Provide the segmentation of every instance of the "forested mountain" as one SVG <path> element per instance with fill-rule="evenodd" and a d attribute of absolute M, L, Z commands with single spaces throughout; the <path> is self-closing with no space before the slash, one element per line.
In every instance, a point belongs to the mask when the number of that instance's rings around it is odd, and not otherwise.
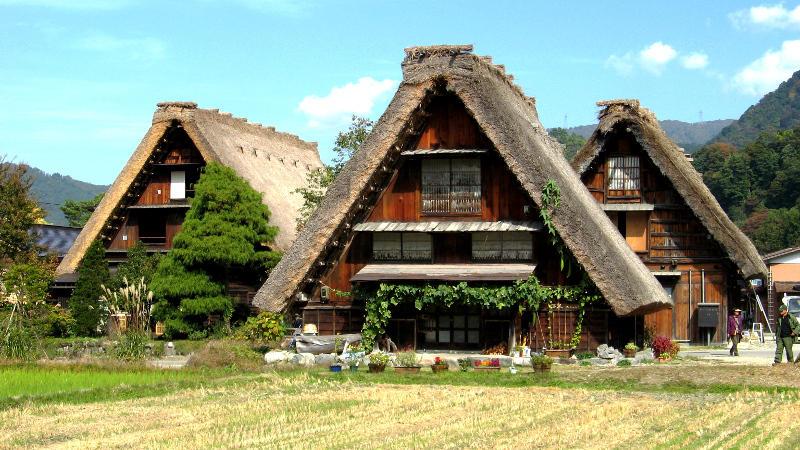
<path fill-rule="evenodd" d="M 575 133 L 570 132 L 563 128 L 555 128 L 548 130 L 549 134 L 564 146 L 564 156 L 570 161 L 574 156 L 583 146 L 586 142 L 586 138 Z"/>
<path fill-rule="evenodd" d="M 693 152 L 714 138 L 726 127 L 730 125 L 735 121 L 731 119 L 716 120 L 690 123 L 674 120 L 663 120 L 658 122 L 670 138 L 689 153 Z M 595 129 L 596 125 L 585 125 L 566 129 L 566 131 L 577 134 L 587 139 Z"/>
<path fill-rule="evenodd" d="M 797 92 L 800 87 L 800 71 L 793 73 L 791 78 L 784 82 L 774 91 L 764 96 L 759 102 L 747 109 L 741 117 L 735 122 L 723 129 L 714 141 L 730 143 L 739 149 L 754 141 L 762 132 L 774 132 L 800 126 L 800 97 Z"/>
<path fill-rule="evenodd" d="M 65 176 L 58 173 L 48 174 L 34 167 L 29 167 L 28 174 L 32 180 L 31 193 L 47 213 L 46 222 L 58 225 L 67 225 L 67 221 L 59 207 L 67 200 L 85 200 L 93 198 L 98 194 L 105 192 L 108 186 L 98 185 L 76 180 L 69 176 Z"/>

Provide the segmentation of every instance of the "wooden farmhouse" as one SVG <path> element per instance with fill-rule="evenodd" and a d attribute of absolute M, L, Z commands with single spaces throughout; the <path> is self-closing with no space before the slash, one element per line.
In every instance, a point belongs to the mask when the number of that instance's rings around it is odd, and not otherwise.
<path fill-rule="evenodd" d="M 217 162 L 232 168 L 256 190 L 263 194 L 263 201 L 271 211 L 270 223 L 279 227 L 279 233 L 274 244 L 278 250 L 287 250 L 295 237 L 296 219 L 303 199 L 292 191 L 304 185 L 307 173 L 322 166 L 315 143 L 305 142 L 295 136 L 212 109 L 201 109 L 193 102 L 158 103 L 150 129 L 105 195 L 57 269 L 56 287 L 69 288 L 76 278 L 75 272 L 90 244 L 96 239 L 102 239 L 106 246 L 106 253 L 111 267 L 125 260 L 127 250 L 138 241 L 144 243 L 149 251 L 166 253 L 172 246 L 173 237 L 179 232 L 194 193 L 193 188 L 207 162 Z M 235 296 L 252 297 L 255 288 L 243 288 L 245 292 L 234 293 Z"/>
<path fill-rule="evenodd" d="M 254 304 L 265 310 L 301 314 L 306 324 L 316 324 L 321 335 L 361 331 L 369 298 L 359 294 L 382 284 L 456 284 L 464 282 L 471 286 L 505 286 L 534 275 L 545 286 L 568 286 L 578 282 L 575 272 L 585 271 L 603 298 L 587 312 L 578 347 L 588 349 L 609 341 L 621 346 L 637 332 L 635 316 L 671 306 L 670 299 L 583 184 L 539 121 L 534 99 L 525 95 L 501 66 L 493 64 L 491 58 L 473 55 L 471 46 L 409 47 L 403 65 L 403 82 L 367 140 L 338 176 L 318 208 L 255 297 Z M 521 312 L 515 307 L 502 309 L 440 304 L 418 310 L 412 303 L 394 306 L 385 332 L 402 348 L 479 350 L 526 340 L 536 347 L 547 345 L 541 329 L 549 324 L 531 319 L 533 313 L 572 334 L 576 311 L 562 304 L 557 314 Z M 559 254 L 540 213 L 546 185 L 557 185 L 561 203 L 551 211 L 552 228 L 580 267 L 571 274 L 561 269 Z"/>
<path fill-rule="evenodd" d="M 726 340 L 726 318 L 735 306 L 746 310 L 745 294 L 750 286 L 744 281 L 754 278 L 766 278 L 767 269 L 752 243 L 727 216 L 681 149 L 666 136 L 653 113 L 639 105 L 637 100 L 600 101 L 599 125 L 585 145 L 573 159 L 572 164 L 593 197 L 607 214 L 628 244 L 671 296 L 674 307 L 644 315 L 644 322 L 658 334 L 684 341 L 720 343 Z"/>

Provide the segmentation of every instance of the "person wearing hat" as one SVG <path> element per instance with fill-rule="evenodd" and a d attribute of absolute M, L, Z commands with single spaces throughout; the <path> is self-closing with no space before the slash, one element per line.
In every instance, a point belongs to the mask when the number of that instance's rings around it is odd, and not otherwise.
<path fill-rule="evenodd" d="M 776 322 L 776 349 L 774 361 L 774 365 L 782 362 L 783 353 L 785 352 L 789 363 L 793 362 L 793 346 L 796 335 L 800 335 L 800 322 L 788 312 L 787 306 L 782 304 L 779 308 L 779 316 Z"/>
<path fill-rule="evenodd" d="M 743 318 L 741 314 L 742 310 L 737 307 L 730 316 L 729 314 L 727 325 L 727 332 L 732 344 L 730 351 L 730 356 L 739 356 L 738 349 L 738 344 L 741 340 L 743 324 Z"/>

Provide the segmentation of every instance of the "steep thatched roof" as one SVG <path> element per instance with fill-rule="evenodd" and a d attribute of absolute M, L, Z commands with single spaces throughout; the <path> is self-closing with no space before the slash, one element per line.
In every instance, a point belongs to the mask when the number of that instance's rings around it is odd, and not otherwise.
<path fill-rule="evenodd" d="M 197 108 L 197 104 L 190 102 L 159 103 L 153 117 L 152 125 L 135 151 L 105 195 L 57 270 L 58 274 L 68 273 L 75 270 L 89 246 L 110 223 L 109 219 L 120 206 L 123 199 L 170 127 L 182 127 L 207 162 L 217 162 L 232 168 L 256 190 L 263 194 L 263 202 L 269 207 L 272 214 L 270 222 L 280 228 L 275 244 L 278 249 L 286 250 L 294 240 L 298 210 L 302 203 L 301 197 L 290 192 L 304 185 L 308 171 L 322 166 L 315 143 L 306 142 L 293 135 L 276 131 L 274 127 L 267 127 L 215 110 Z"/>
<path fill-rule="evenodd" d="M 638 100 L 611 100 L 596 103 L 601 107 L 598 126 L 588 141 L 572 160 L 572 165 L 576 172 L 581 175 L 589 169 L 602 151 L 606 136 L 615 131 L 629 132 L 647 153 L 653 162 L 672 183 L 683 199 L 727 253 L 729 257 L 739 268 L 744 277 L 751 278 L 766 276 L 767 269 L 753 244 L 736 225 L 732 222 L 704 183 L 701 176 L 694 168 L 681 149 L 668 138 L 651 111 L 640 106 Z"/>
<path fill-rule="evenodd" d="M 491 59 L 471 54 L 471 46 L 439 46 L 407 48 L 403 66 L 404 78 L 389 106 L 367 139 L 338 176 L 319 207 L 257 295 L 254 303 L 261 308 L 274 311 L 285 310 L 300 292 L 319 276 L 318 272 L 344 245 L 353 225 L 363 219 L 370 194 L 380 191 L 401 152 L 410 148 L 425 122 L 425 106 L 436 91 L 449 92 L 460 99 L 524 188 L 537 204 L 541 204 L 541 190 L 549 180 L 554 180 L 560 188 L 562 202 L 553 215 L 554 223 L 563 240 L 600 290 L 616 313 L 622 315 L 668 306 L 670 301 L 659 284 L 628 246 L 564 159 L 559 146 L 547 133 L 539 121 L 533 99 L 525 96 L 500 66 L 492 65 Z"/>

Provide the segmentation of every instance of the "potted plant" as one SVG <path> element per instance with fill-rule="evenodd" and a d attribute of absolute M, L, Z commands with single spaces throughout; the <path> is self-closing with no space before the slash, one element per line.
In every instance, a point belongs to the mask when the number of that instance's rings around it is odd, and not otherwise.
<path fill-rule="evenodd" d="M 334 346 L 333 353 L 330 354 L 333 358 L 333 361 L 329 367 L 330 371 L 338 373 L 342 371 L 342 365 L 339 361 L 338 352 L 339 354 L 339 348 L 343 346 L 344 341 L 342 338 L 336 337 L 334 340 Z"/>
<path fill-rule="evenodd" d="M 369 362 L 368 367 L 370 373 L 378 373 L 383 372 L 390 359 L 389 354 L 382 352 L 375 352 L 369 355 Z"/>
<path fill-rule="evenodd" d="M 431 366 L 431 370 L 435 373 L 444 372 L 448 371 L 448 366 L 447 362 L 440 357 L 436 356 L 434 362 Z"/>
<path fill-rule="evenodd" d="M 490 359 L 480 359 L 474 361 L 474 369 L 480 371 L 500 371 L 500 360 L 497 358 L 492 358 Z"/>
<path fill-rule="evenodd" d="M 676 357 L 680 347 L 669 338 L 664 336 L 656 336 L 653 340 L 651 344 L 654 353 L 660 362 L 664 362 Z"/>
<path fill-rule="evenodd" d="M 534 372 L 542 373 L 545 372 L 550 372 L 553 361 L 553 359 L 546 355 L 533 355 L 531 358 L 531 362 Z"/>
<path fill-rule="evenodd" d="M 472 362 L 470 358 L 461 358 L 457 360 L 457 361 L 461 372 L 465 372 L 469 371 L 470 367 L 472 366 Z"/>
<path fill-rule="evenodd" d="M 419 364 L 419 359 L 415 352 L 402 352 L 397 354 L 394 365 L 396 372 L 404 374 L 416 374 L 420 372 L 421 367 Z"/>
<path fill-rule="evenodd" d="M 570 358 L 574 351 L 574 349 L 569 342 L 550 341 L 548 347 L 544 349 L 544 354 L 552 358 Z"/>
<path fill-rule="evenodd" d="M 514 348 L 514 354 L 511 356 L 515 356 L 524 357 L 524 352 L 525 346 L 521 345 L 516 345 Z"/>
<path fill-rule="evenodd" d="M 632 342 L 628 342 L 623 349 L 623 353 L 626 358 L 634 358 L 639 350 L 639 347 Z"/>

